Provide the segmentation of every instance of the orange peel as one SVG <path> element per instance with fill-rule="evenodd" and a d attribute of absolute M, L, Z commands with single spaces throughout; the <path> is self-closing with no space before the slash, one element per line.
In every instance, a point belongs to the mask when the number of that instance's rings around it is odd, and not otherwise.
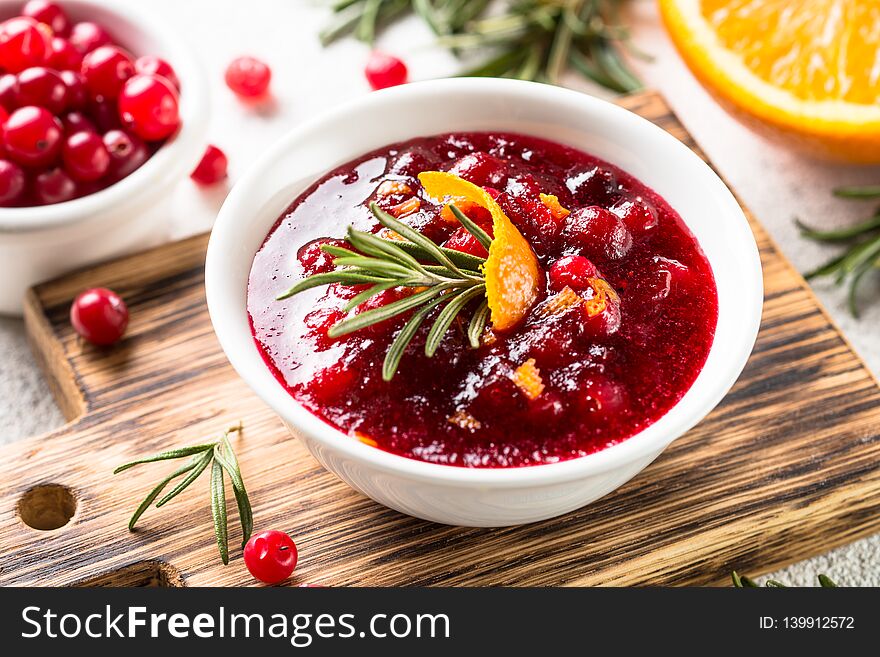
<path fill-rule="evenodd" d="M 515 369 L 511 377 L 516 386 L 522 391 L 525 396 L 532 400 L 536 399 L 543 393 L 545 386 L 534 358 L 530 358 Z"/>
<path fill-rule="evenodd" d="M 493 236 L 488 257 L 483 267 L 486 284 L 486 293 L 492 326 L 496 330 L 503 331 L 511 328 L 521 321 L 538 298 L 542 275 L 538 261 L 528 242 L 506 215 L 491 195 L 482 188 L 447 172 L 429 171 L 420 173 L 418 178 L 427 194 L 438 199 L 449 197 L 473 202 L 488 210 L 492 216 L 493 226 Z"/>
<path fill-rule="evenodd" d="M 561 205 L 556 195 L 540 193 L 539 197 L 541 201 L 550 211 L 552 217 L 557 220 L 565 219 L 571 212 L 570 210 Z"/>

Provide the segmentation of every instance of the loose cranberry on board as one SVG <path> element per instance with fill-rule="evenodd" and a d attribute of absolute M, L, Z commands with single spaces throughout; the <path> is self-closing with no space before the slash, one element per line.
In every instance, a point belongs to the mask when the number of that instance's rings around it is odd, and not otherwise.
<path fill-rule="evenodd" d="M 214 185 L 227 177 L 228 160 L 224 152 L 215 146 L 209 145 L 199 163 L 195 169 L 191 174 L 191 178 L 196 182 L 202 185 Z"/>
<path fill-rule="evenodd" d="M 250 573 L 257 579 L 268 584 L 274 584 L 282 582 L 290 576 L 296 567 L 298 556 L 296 545 L 289 535 L 280 531 L 271 530 L 253 534 L 245 546 L 243 553 L 244 562 Z"/>
<path fill-rule="evenodd" d="M 366 78 L 372 89 L 377 90 L 404 84 L 408 77 L 408 70 L 403 61 L 396 57 L 379 51 L 373 51 L 370 55 L 364 71 Z"/>
<path fill-rule="evenodd" d="M 225 72 L 225 81 L 228 87 L 238 96 L 246 98 L 254 98 L 262 96 L 267 92 L 271 78 L 271 69 L 266 63 L 254 57 L 248 56 L 242 56 L 231 61 Z"/>
<path fill-rule="evenodd" d="M 96 345 L 107 346 L 116 343 L 124 334 L 129 322 L 129 312 L 125 303 L 119 295 L 107 288 L 92 288 L 83 292 L 75 298 L 70 310 L 70 318 L 72 326 L 82 338 Z"/>

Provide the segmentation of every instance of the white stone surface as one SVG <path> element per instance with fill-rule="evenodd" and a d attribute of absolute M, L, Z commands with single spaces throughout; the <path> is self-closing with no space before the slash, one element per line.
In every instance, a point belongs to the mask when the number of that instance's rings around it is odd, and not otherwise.
<path fill-rule="evenodd" d="M 190 42 L 203 58 L 213 90 L 213 113 L 210 117 L 210 139 L 229 154 L 231 182 L 271 143 L 295 124 L 346 99 L 369 91 L 360 71 L 368 49 L 350 40 L 322 50 L 315 36 L 327 14 L 306 0 L 217 0 L 197 2 L 154 0 L 144 6 Z M 873 211 L 873 205 L 832 198 L 831 189 L 842 184 L 880 183 L 880 168 L 831 165 L 814 162 L 767 142 L 734 121 L 710 99 L 682 64 L 659 23 L 652 0 L 634 0 L 630 12 L 636 43 L 655 58 L 652 62 L 634 62 L 647 85 L 660 90 L 720 170 L 798 268 L 804 271 L 822 261 L 831 252 L 799 238 L 792 222 L 796 215 L 820 227 L 843 226 Z M 48 431 L 64 422 L 31 357 L 18 319 L 0 319 L 0 423 L 4 427 L 0 443 Z M 775 576 L 792 584 L 814 584 L 815 573 L 825 572 L 843 585 L 880 585 L 880 535 L 784 569 Z M 842 291 L 823 284 L 815 289 L 845 333 L 875 373 L 880 372 L 880 284 L 875 280 L 865 285 L 863 318 L 855 321 L 846 313 Z M 386 31 L 379 46 L 406 57 L 413 80 L 454 74 L 457 62 L 445 52 L 432 46 L 432 38 L 419 22 L 411 19 Z M 238 54 L 254 54 L 272 64 L 275 101 L 271 106 L 257 109 L 239 104 L 223 84 L 224 65 Z M 223 187 L 203 191 L 184 180 L 174 194 L 177 238 L 208 229 L 226 191 Z M 571 86 L 595 92 L 589 85 L 571 77 Z"/>

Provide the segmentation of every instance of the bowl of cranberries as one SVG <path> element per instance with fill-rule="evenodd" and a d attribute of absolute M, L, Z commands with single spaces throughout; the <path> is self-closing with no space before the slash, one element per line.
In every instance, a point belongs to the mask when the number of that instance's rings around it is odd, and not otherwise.
<path fill-rule="evenodd" d="M 205 146 L 206 83 L 196 60 L 183 41 L 124 3 L 78 0 L 0 1 L 0 263 L 4 283 L 0 297 L 0 313 L 18 313 L 26 286 L 76 267 L 158 241 L 167 231 L 171 214 L 161 208 L 175 182 L 185 177 L 197 164 Z"/>
<path fill-rule="evenodd" d="M 323 466 L 375 501 L 407 514 L 442 523 L 470 526 L 506 526 L 551 518 L 584 506 L 627 482 L 715 407 L 740 375 L 756 339 L 763 301 L 762 271 L 755 240 L 741 208 L 722 181 L 695 153 L 657 126 L 617 106 L 570 90 L 513 80 L 453 79 L 414 83 L 372 93 L 301 127 L 284 139 L 236 184 L 223 206 L 211 235 L 206 267 L 207 300 L 214 328 L 231 364 Z"/>

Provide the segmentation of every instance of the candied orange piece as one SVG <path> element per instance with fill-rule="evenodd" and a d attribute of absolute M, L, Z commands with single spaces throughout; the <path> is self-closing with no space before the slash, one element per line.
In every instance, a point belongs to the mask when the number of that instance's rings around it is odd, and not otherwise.
<path fill-rule="evenodd" d="M 557 196 L 540 193 L 539 197 L 541 201 L 550 211 L 552 217 L 557 220 L 563 219 L 570 214 L 570 210 L 562 206 L 558 200 Z"/>
<path fill-rule="evenodd" d="M 378 233 L 381 238 L 390 240 L 399 241 L 407 241 L 404 237 L 395 231 L 391 229 L 387 228 L 382 228 Z"/>
<path fill-rule="evenodd" d="M 548 298 L 546 302 L 541 305 L 535 313 L 543 317 L 554 315 L 561 315 L 573 306 L 583 303 L 584 299 L 575 292 L 570 287 L 566 286 L 560 291 Z"/>
<path fill-rule="evenodd" d="M 589 281 L 595 293 L 592 298 L 584 300 L 586 310 L 589 317 L 596 316 L 605 310 L 609 302 L 617 302 L 619 298 L 616 292 L 606 280 L 599 278 L 590 278 Z"/>
<path fill-rule="evenodd" d="M 486 293 L 493 329 L 502 331 L 511 328 L 523 319 L 537 299 L 542 275 L 537 259 L 529 244 L 492 197 L 482 188 L 447 172 L 432 171 L 419 174 L 419 179 L 427 193 L 434 198 L 454 197 L 476 203 L 489 211 L 493 220 L 493 236 L 488 257 L 483 267 L 486 284 Z"/>
<path fill-rule="evenodd" d="M 376 191 L 377 196 L 383 197 L 395 194 L 412 194 L 413 191 L 409 185 L 401 181 L 389 180 L 384 180 L 379 186 Z"/>
<path fill-rule="evenodd" d="M 514 383 L 528 398 L 533 400 L 540 396 L 545 387 L 541 378 L 539 369 L 536 367 L 534 358 L 528 358 L 523 364 L 516 368 L 511 376 Z"/>
<path fill-rule="evenodd" d="M 420 207 L 420 199 L 413 197 L 390 207 L 387 211 L 397 218 L 401 218 L 417 212 Z"/>
<path fill-rule="evenodd" d="M 463 410 L 457 410 L 454 414 L 447 419 L 448 422 L 463 429 L 473 431 L 481 428 L 481 423 L 472 415 Z"/>

